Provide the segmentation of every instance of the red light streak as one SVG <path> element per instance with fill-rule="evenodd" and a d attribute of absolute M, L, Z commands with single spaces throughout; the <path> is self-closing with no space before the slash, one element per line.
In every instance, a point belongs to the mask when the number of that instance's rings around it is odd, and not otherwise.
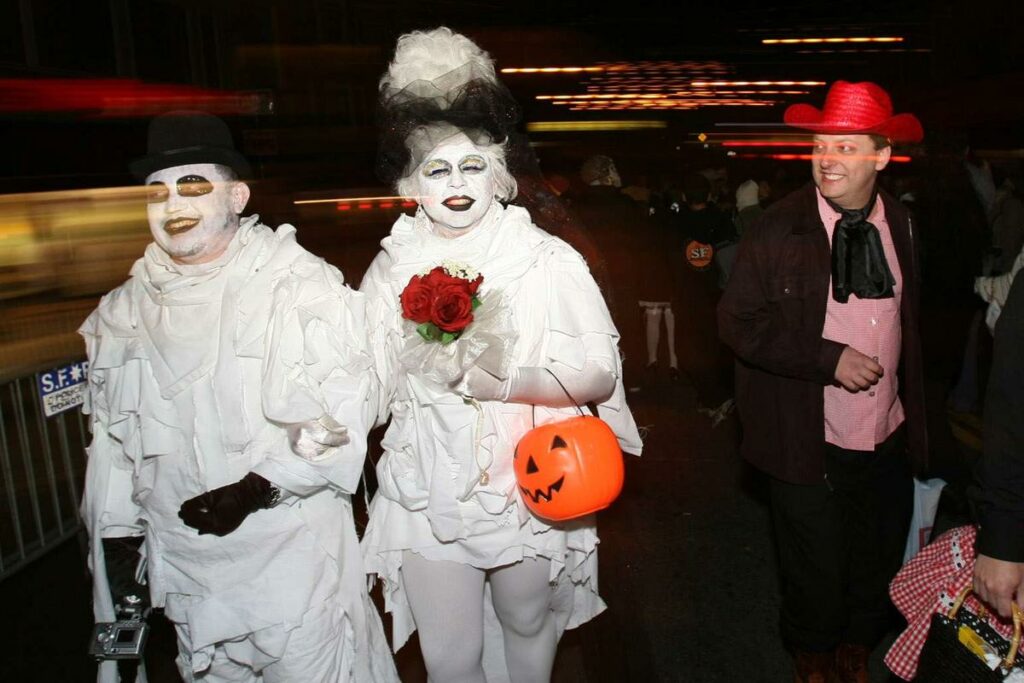
<path fill-rule="evenodd" d="M 260 98 L 251 94 L 200 88 L 186 85 L 150 84 L 131 79 L 55 79 L 0 79 L 0 111 L 25 112 L 78 112 L 102 117 L 152 116 L 167 110 L 188 108 L 221 114 L 251 114 L 259 112 Z"/>
<path fill-rule="evenodd" d="M 378 207 L 382 209 L 389 209 L 394 207 L 395 206 L 394 202 L 389 201 L 387 202 L 383 202 L 379 203 Z"/>
<path fill-rule="evenodd" d="M 371 203 L 366 202 L 362 202 L 357 204 L 357 208 L 361 210 L 368 210 L 373 208 L 373 204 Z"/>
<path fill-rule="evenodd" d="M 337 210 L 340 211 L 347 211 L 352 209 L 351 204 L 343 203 L 339 203 L 337 206 Z"/>
<path fill-rule="evenodd" d="M 809 154 L 796 154 L 774 153 L 772 154 L 740 154 L 735 158 L 754 159 L 768 159 L 788 161 L 803 161 L 812 160 L 816 156 Z M 912 157 L 908 156 L 894 155 L 890 157 L 890 161 L 896 163 L 906 163 L 912 161 Z"/>

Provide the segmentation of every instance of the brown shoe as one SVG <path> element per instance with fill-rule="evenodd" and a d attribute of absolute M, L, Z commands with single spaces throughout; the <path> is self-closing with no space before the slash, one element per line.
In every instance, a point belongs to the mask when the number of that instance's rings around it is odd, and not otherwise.
<path fill-rule="evenodd" d="M 840 644 L 836 653 L 836 665 L 840 683 L 869 683 L 868 666 L 869 649 L 865 646 L 853 644 Z"/>
<path fill-rule="evenodd" d="M 796 651 L 794 655 L 795 671 L 794 683 L 836 683 L 835 652 L 812 652 Z"/>

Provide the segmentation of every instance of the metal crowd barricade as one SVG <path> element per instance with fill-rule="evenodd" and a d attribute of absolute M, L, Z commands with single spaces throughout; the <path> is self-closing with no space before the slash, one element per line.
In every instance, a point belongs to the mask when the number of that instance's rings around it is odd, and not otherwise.
<path fill-rule="evenodd" d="M 80 493 L 83 487 L 86 461 L 85 449 L 90 439 L 85 418 L 77 407 L 47 418 L 42 407 L 37 373 L 33 372 L 0 382 L 0 580 L 4 579 L 78 532 L 81 527 L 79 513 Z"/>

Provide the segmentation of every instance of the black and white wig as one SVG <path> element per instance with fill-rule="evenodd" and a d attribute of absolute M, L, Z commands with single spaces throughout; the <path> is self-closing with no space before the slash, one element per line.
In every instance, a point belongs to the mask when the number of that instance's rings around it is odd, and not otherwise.
<path fill-rule="evenodd" d="M 497 199 L 507 203 L 517 195 L 517 183 L 509 169 L 508 156 L 509 139 L 519 118 L 519 108 L 504 85 L 497 80 L 493 59 L 470 39 L 444 26 L 428 31 L 417 31 L 401 36 L 398 40 L 394 56 L 379 84 L 379 112 L 381 136 L 377 167 L 382 179 L 395 186 L 400 195 L 413 196 L 412 178 L 429 153 L 442 142 L 460 133 L 465 134 L 487 159 L 495 178 Z"/>

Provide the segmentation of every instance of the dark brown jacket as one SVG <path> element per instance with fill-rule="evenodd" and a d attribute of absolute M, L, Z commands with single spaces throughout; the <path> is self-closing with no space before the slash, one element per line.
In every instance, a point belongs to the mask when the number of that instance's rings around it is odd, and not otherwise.
<path fill-rule="evenodd" d="M 819 215 L 814 184 L 810 184 L 772 205 L 742 237 L 733 272 L 718 308 L 719 336 L 736 352 L 736 401 L 744 432 L 741 451 L 746 460 L 773 477 L 797 484 L 819 483 L 824 477 L 824 385 L 834 383 L 835 369 L 845 345 L 822 337 L 829 291 L 831 256 L 827 233 Z M 911 218 L 899 201 L 882 190 L 881 194 L 902 274 L 901 315 L 902 344 L 898 391 L 905 410 L 909 453 L 916 468 L 922 470 L 928 460 L 919 322 L 919 272 Z"/>

